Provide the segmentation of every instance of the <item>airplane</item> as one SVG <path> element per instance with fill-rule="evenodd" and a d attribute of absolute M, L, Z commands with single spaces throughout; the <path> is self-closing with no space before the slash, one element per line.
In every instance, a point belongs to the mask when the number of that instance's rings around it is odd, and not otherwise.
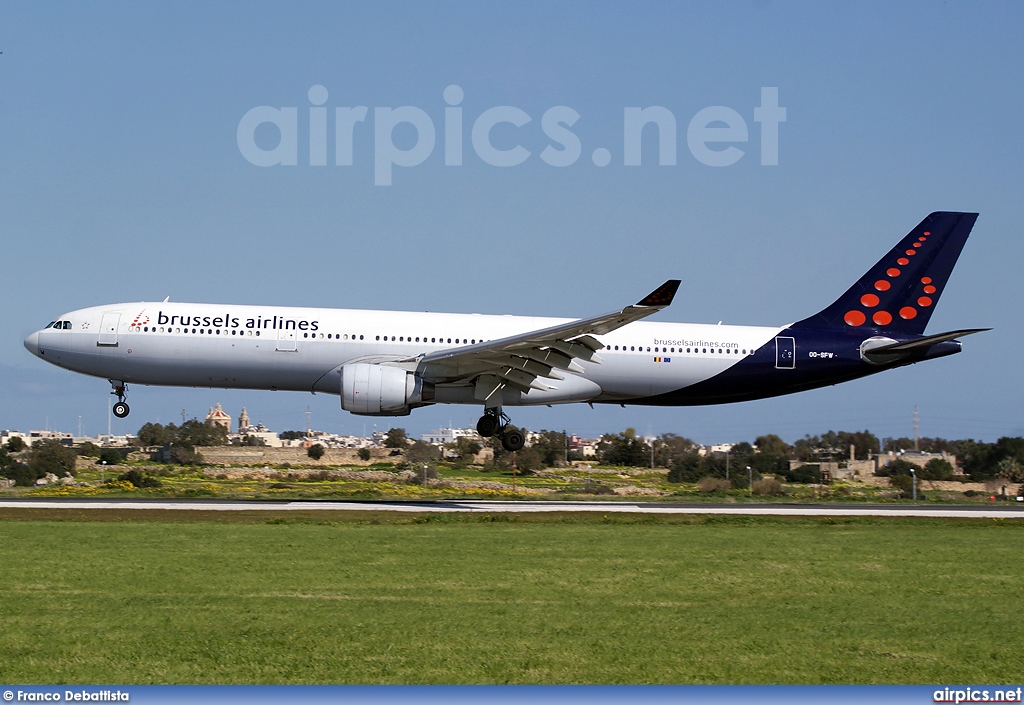
<path fill-rule="evenodd" d="M 990 329 L 963 329 L 924 336 L 925 328 L 976 220 L 977 213 L 936 212 L 929 215 L 831 305 L 795 323 L 770 327 L 640 322 L 670 305 L 681 281 L 669 280 L 633 305 L 605 314 L 581 319 L 169 302 L 120 303 L 71 311 L 28 337 L 23 344 L 32 354 L 59 367 L 109 380 L 117 400 L 112 410 L 119 419 L 128 416 L 128 384 L 319 392 L 339 395 L 342 409 L 358 415 L 403 417 L 413 409 L 434 404 L 474 404 L 484 407 L 476 428 L 482 437 L 497 436 L 507 451 L 521 450 L 526 438 L 503 411 L 505 407 L 573 403 L 670 406 L 723 404 L 783 395 L 840 383 L 894 368 L 961 352 L 960 337 Z"/>

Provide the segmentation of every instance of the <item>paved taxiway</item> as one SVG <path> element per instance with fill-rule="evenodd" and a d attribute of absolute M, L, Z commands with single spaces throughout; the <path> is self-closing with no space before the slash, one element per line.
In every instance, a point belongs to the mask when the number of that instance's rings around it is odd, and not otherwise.
<path fill-rule="evenodd" d="M 0 508 L 95 509 L 219 511 L 368 511 L 483 513 L 574 512 L 662 514 L 698 514 L 764 516 L 878 516 L 966 518 L 1024 518 L 1024 507 L 1018 504 L 941 506 L 810 504 L 636 503 L 623 502 L 471 501 L 446 500 L 427 502 L 265 501 L 89 499 L 45 499 L 25 498 L 0 500 Z"/>

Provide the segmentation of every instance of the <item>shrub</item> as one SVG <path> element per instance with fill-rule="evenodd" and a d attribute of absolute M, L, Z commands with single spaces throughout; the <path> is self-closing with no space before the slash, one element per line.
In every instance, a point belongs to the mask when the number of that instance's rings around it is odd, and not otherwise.
<path fill-rule="evenodd" d="M 13 453 L 19 452 L 25 449 L 27 445 L 21 437 L 17 436 L 11 436 L 6 445 L 6 450 Z"/>
<path fill-rule="evenodd" d="M 890 485 L 899 490 L 901 498 L 908 499 L 913 498 L 913 478 L 909 475 L 904 475 L 903 474 L 890 476 Z M 919 485 L 917 491 L 917 498 L 922 500 L 926 498 Z"/>
<path fill-rule="evenodd" d="M 19 463 L 15 463 L 3 469 L 2 475 L 14 481 L 16 486 L 28 487 L 32 486 L 36 480 L 43 475 L 38 475 L 26 465 Z"/>
<path fill-rule="evenodd" d="M 437 467 L 428 464 L 425 471 L 421 465 L 416 471 L 414 477 L 410 478 L 410 483 L 415 484 L 424 484 L 424 476 L 428 482 L 431 480 L 436 480 L 438 477 Z"/>
<path fill-rule="evenodd" d="M 101 450 L 99 446 L 91 442 L 87 441 L 79 445 L 77 449 L 78 454 L 83 457 L 99 457 Z"/>
<path fill-rule="evenodd" d="M 608 486 L 597 482 L 589 481 L 580 489 L 580 493 L 594 495 L 615 495 L 614 490 Z"/>
<path fill-rule="evenodd" d="M 779 481 L 774 478 L 769 477 L 754 481 L 752 488 L 752 493 L 761 496 L 780 496 L 785 494 L 783 486 Z"/>
<path fill-rule="evenodd" d="M 111 448 L 105 448 L 99 451 L 98 458 L 99 462 L 109 465 L 118 465 L 122 463 L 124 459 L 122 453 L 115 449 Z"/>
<path fill-rule="evenodd" d="M 171 446 L 169 453 L 170 458 L 179 465 L 194 465 L 202 462 L 202 456 L 193 450 L 182 446 Z"/>
<path fill-rule="evenodd" d="M 358 456 L 361 460 L 365 461 L 369 461 L 371 457 L 371 451 L 367 448 L 361 448 L 358 452 Z"/>
<path fill-rule="evenodd" d="M 119 481 L 126 481 L 138 488 L 148 488 L 159 487 L 163 484 L 159 479 L 146 475 L 136 469 L 132 469 L 116 478 Z"/>
<path fill-rule="evenodd" d="M 784 477 L 790 482 L 804 484 L 815 484 L 819 482 L 820 478 L 820 465 L 814 465 L 804 464 L 785 472 Z"/>
<path fill-rule="evenodd" d="M 307 453 L 308 457 L 314 460 L 320 460 L 324 456 L 325 452 L 324 446 L 318 443 L 311 446 L 307 449 Z"/>
<path fill-rule="evenodd" d="M 702 493 L 707 494 L 718 492 L 723 492 L 729 489 L 731 484 L 728 480 L 706 476 L 701 479 L 697 484 L 698 491 Z"/>

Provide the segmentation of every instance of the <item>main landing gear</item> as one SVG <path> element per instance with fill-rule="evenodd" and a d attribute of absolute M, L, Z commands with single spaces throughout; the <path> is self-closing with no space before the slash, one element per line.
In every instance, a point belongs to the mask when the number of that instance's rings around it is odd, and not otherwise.
<path fill-rule="evenodd" d="M 125 402 L 127 386 L 125 383 L 111 380 L 111 384 L 113 388 L 111 394 L 117 396 L 118 401 L 113 405 L 112 412 L 118 418 L 124 418 L 128 416 L 130 411 L 129 405 Z"/>
<path fill-rule="evenodd" d="M 525 444 L 525 437 L 522 431 L 512 426 L 510 418 L 502 412 L 500 408 L 487 408 L 477 422 L 477 430 L 480 435 L 485 438 L 496 436 L 500 437 L 504 450 L 511 452 L 521 450 Z"/>

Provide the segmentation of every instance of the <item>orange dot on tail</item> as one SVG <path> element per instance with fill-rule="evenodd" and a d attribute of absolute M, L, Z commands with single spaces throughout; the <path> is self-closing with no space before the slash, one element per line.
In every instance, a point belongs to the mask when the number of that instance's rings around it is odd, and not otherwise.
<path fill-rule="evenodd" d="M 907 306 L 900 309 L 899 314 L 903 319 L 909 320 L 915 318 L 918 312 L 913 307 Z"/>
<path fill-rule="evenodd" d="M 921 279 L 921 283 L 926 284 L 931 284 L 933 280 L 929 277 L 924 277 Z"/>
<path fill-rule="evenodd" d="M 932 303 L 932 298 L 925 296 L 923 296 L 918 298 L 917 302 L 920 306 L 925 307 L 929 307 Z"/>
<path fill-rule="evenodd" d="M 866 322 L 866 317 L 864 313 L 854 310 L 845 313 L 844 320 L 848 325 L 856 327 L 862 325 Z"/>
<path fill-rule="evenodd" d="M 919 236 L 918 241 L 922 242 L 926 241 L 926 238 L 924 237 L 920 237 Z"/>
<path fill-rule="evenodd" d="M 911 249 L 909 249 L 905 251 L 905 254 L 909 256 L 914 256 L 916 253 L 916 251 Z"/>
<path fill-rule="evenodd" d="M 892 320 L 892 315 L 885 311 L 878 311 L 873 314 L 872 319 L 875 324 L 882 326 L 889 324 Z"/>
<path fill-rule="evenodd" d="M 931 233 L 928 231 L 924 231 L 923 235 L 925 236 L 929 236 Z"/>
<path fill-rule="evenodd" d="M 931 285 L 929 285 L 924 287 L 923 291 L 927 294 L 934 294 L 936 291 L 936 287 Z"/>
<path fill-rule="evenodd" d="M 894 278 L 899 276 L 902 271 L 897 268 L 890 268 L 886 270 L 886 273 L 889 277 Z"/>
<path fill-rule="evenodd" d="M 878 305 L 880 300 L 878 296 L 870 293 L 866 293 L 860 298 L 861 304 L 867 307 L 874 307 Z"/>
<path fill-rule="evenodd" d="M 886 291 L 890 289 L 891 285 L 888 281 L 884 280 L 879 280 L 874 283 L 874 288 L 879 291 Z"/>
<path fill-rule="evenodd" d="M 912 244 L 914 248 L 919 248 L 921 247 L 921 243 L 920 242 L 916 242 Z"/>
<path fill-rule="evenodd" d="M 897 263 L 900 265 L 904 265 L 904 266 L 909 264 L 909 259 L 905 257 L 900 257 L 902 258 L 898 258 Z"/>

